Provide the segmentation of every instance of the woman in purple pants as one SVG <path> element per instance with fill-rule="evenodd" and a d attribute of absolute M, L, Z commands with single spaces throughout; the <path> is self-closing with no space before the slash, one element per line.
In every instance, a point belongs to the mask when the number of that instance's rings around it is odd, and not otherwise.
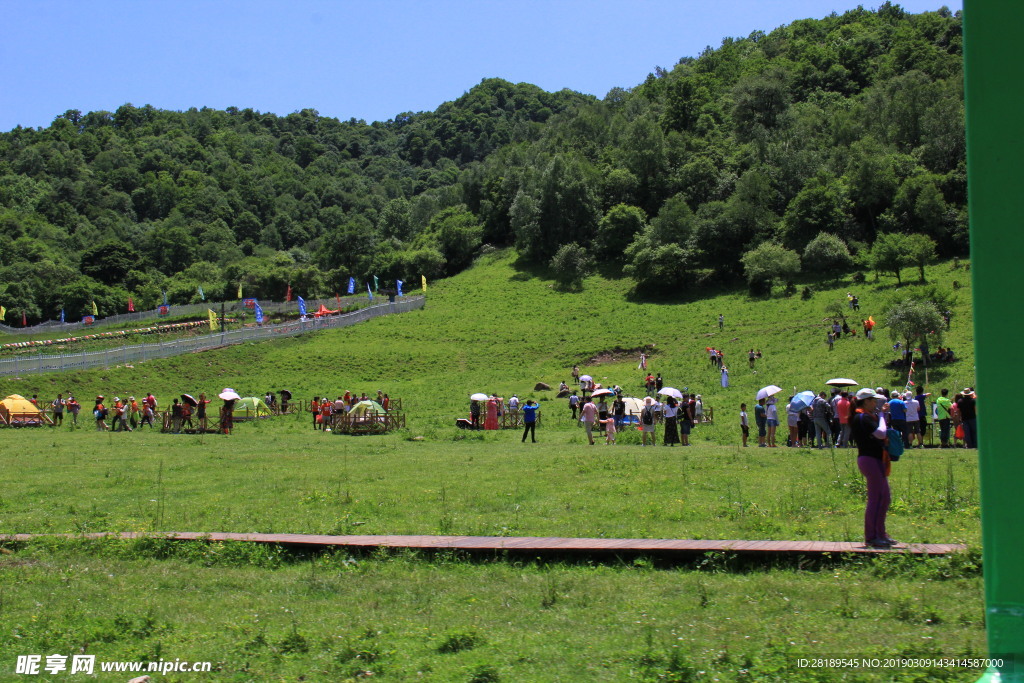
<path fill-rule="evenodd" d="M 886 428 L 884 416 L 875 416 L 874 411 L 876 400 L 885 398 L 866 387 L 857 392 L 856 399 L 853 403 L 854 410 L 850 420 L 851 435 L 858 448 L 858 467 L 867 481 L 867 503 L 865 513 L 865 545 L 882 548 L 888 548 L 897 545 L 896 541 L 888 536 L 885 525 L 886 517 L 891 501 L 891 495 L 887 471 L 887 464 L 883 450 Z"/>

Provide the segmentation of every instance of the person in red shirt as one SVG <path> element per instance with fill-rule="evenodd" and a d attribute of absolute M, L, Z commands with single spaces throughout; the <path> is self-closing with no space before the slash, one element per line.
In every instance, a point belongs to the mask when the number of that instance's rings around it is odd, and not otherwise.
<path fill-rule="evenodd" d="M 331 418 L 333 407 L 333 403 L 326 399 L 321 404 L 320 408 L 321 422 L 321 429 L 325 430 L 329 428 L 331 422 Z"/>
<path fill-rule="evenodd" d="M 317 419 L 320 414 L 320 397 L 316 396 L 312 401 L 310 406 L 310 410 L 312 415 L 313 421 L 313 426 L 315 430 L 318 425 L 318 419 Z"/>
<path fill-rule="evenodd" d="M 850 407 L 849 394 L 846 390 L 840 393 L 839 398 L 835 404 L 835 412 L 839 422 L 840 428 L 840 434 L 837 446 L 841 448 L 850 448 Z"/>

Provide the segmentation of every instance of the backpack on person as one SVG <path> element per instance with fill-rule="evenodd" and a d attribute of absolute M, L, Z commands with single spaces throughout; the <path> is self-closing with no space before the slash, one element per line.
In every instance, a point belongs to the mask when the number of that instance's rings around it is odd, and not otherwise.
<path fill-rule="evenodd" d="M 654 422 L 654 413 L 653 409 L 649 405 L 642 410 L 641 415 L 641 423 L 644 425 L 652 425 Z"/>

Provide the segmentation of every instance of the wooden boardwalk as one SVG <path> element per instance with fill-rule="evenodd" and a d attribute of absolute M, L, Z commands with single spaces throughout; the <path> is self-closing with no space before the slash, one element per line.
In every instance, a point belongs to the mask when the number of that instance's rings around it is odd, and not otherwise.
<path fill-rule="evenodd" d="M 749 557 L 769 557 L 773 555 L 799 555 L 907 553 L 917 555 L 944 555 L 965 550 L 966 546 L 958 544 L 907 544 L 888 549 L 873 548 L 854 542 L 647 539 L 532 537 L 433 536 L 425 535 L 333 535 L 176 532 L 103 532 L 87 534 L 59 534 L 75 538 L 101 538 L 109 536 L 131 539 L 149 537 L 176 540 L 231 541 L 278 544 L 313 549 L 337 548 L 372 549 L 383 548 L 436 550 L 459 550 L 469 552 L 499 552 L 574 555 L 640 554 L 667 557 L 693 556 L 711 552 L 726 552 Z M 53 534 L 15 534 L 0 536 L 3 541 L 27 541 Z"/>

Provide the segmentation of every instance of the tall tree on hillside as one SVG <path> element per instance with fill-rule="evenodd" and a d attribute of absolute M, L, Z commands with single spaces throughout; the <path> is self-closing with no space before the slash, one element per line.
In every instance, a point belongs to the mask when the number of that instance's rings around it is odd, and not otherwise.
<path fill-rule="evenodd" d="M 643 211 L 637 207 L 624 204 L 618 204 L 610 209 L 602 218 L 599 224 L 595 245 L 598 253 L 608 260 L 615 262 L 622 262 L 625 258 L 625 250 L 635 237 L 641 233 L 646 226 L 646 217 Z"/>
<path fill-rule="evenodd" d="M 585 163 L 574 155 L 559 154 L 554 156 L 540 178 L 539 189 L 537 223 L 543 238 L 535 241 L 534 250 L 541 258 L 550 258 L 561 245 L 576 242 L 583 246 L 589 245 L 593 238 L 600 216 L 599 205 Z"/>
<path fill-rule="evenodd" d="M 906 237 L 905 246 L 907 250 L 907 260 L 911 263 L 919 268 L 920 282 L 926 283 L 925 266 L 932 262 L 936 256 L 936 243 L 929 236 L 918 234 L 914 234 Z"/>
<path fill-rule="evenodd" d="M 872 247 L 870 257 L 872 265 L 875 271 L 892 273 L 897 279 L 898 286 L 902 284 L 901 277 L 901 269 L 908 265 L 908 251 L 907 236 L 897 233 L 880 234 Z"/>

